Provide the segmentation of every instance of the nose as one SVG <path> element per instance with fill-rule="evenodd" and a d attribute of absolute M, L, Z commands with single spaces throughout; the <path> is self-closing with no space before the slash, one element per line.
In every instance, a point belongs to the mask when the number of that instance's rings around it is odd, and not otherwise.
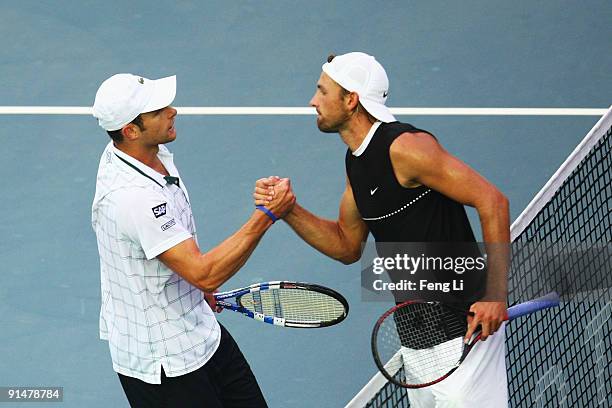
<path fill-rule="evenodd" d="M 309 102 L 309 106 L 317 108 L 318 106 L 316 99 L 316 95 L 313 95 L 313 96 Z"/>
<path fill-rule="evenodd" d="M 177 114 L 177 110 L 173 107 L 172 106 L 168 106 L 167 109 L 169 110 L 170 118 L 174 118 Z"/>

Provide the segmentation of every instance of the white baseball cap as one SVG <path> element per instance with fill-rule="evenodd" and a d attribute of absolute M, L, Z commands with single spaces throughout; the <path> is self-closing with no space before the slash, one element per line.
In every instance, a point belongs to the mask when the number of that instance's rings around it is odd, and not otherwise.
<path fill-rule="evenodd" d="M 335 56 L 332 61 L 324 64 L 322 69 L 328 76 L 342 87 L 350 92 L 356 92 L 359 96 L 359 100 L 363 107 L 374 117 L 382 122 L 387 123 L 397 121 L 391 113 L 389 109 L 385 104 L 387 99 L 388 93 L 389 83 L 387 75 L 381 64 L 377 62 L 373 56 L 360 52 L 352 52 L 346 54 Z"/>
<path fill-rule="evenodd" d="M 100 126 L 107 131 L 119 130 L 128 124 L 140 114 L 157 110 L 170 105 L 176 96 L 176 76 L 171 76 L 155 80 L 151 80 L 137 75 L 123 73 L 113 75 L 102 83 L 97 91 L 93 107 L 93 116 L 97 118 Z"/>

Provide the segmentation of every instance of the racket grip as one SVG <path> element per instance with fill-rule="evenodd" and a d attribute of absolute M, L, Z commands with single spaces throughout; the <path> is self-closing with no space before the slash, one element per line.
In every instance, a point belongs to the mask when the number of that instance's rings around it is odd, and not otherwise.
<path fill-rule="evenodd" d="M 560 301 L 557 292 L 551 292 L 543 296 L 508 308 L 508 321 L 516 318 L 522 316 L 541 310 L 558 306 Z"/>

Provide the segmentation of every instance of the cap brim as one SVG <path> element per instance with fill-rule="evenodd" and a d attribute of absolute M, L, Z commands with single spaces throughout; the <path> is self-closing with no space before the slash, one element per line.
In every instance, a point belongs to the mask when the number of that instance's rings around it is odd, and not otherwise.
<path fill-rule="evenodd" d="M 360 97 L 360 102 L 362 106 L 366 109 L 368 113 L 378 120 L 384 123 L 388 123 L 398 121 L 392 114 L 388 107 L 382 104 L 375 102 L 369 100 L 365 98 L 361 99 Z"/>
<path fill-rule="evenodd" d="M 152 89 L 151 92 L 151 96 L 141 113 L 145 113 L 150 112 L 167 107 L 167 106 L 171 105 L 175 98 L 176 94 L 176 76 L 171 76 L 150 81 Z"/>

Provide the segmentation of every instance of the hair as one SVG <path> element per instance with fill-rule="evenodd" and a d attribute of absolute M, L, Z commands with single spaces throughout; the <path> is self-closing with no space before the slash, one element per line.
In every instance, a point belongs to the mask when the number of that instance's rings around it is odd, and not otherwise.
<path fill-rule="evenodd" d="M 111 131 L 107 131 L 107 132 L 110 137 L 115 143 L 119 143 L 123 141 L 123 136 L 121 130 L 123 129 L 119 129 L 117 130 Z M 137 126 L 141 131 L 144 130 L 143 120 L 141 114 L 140 114 L 130 122 L 127 124 L 133 124 Z"/>

